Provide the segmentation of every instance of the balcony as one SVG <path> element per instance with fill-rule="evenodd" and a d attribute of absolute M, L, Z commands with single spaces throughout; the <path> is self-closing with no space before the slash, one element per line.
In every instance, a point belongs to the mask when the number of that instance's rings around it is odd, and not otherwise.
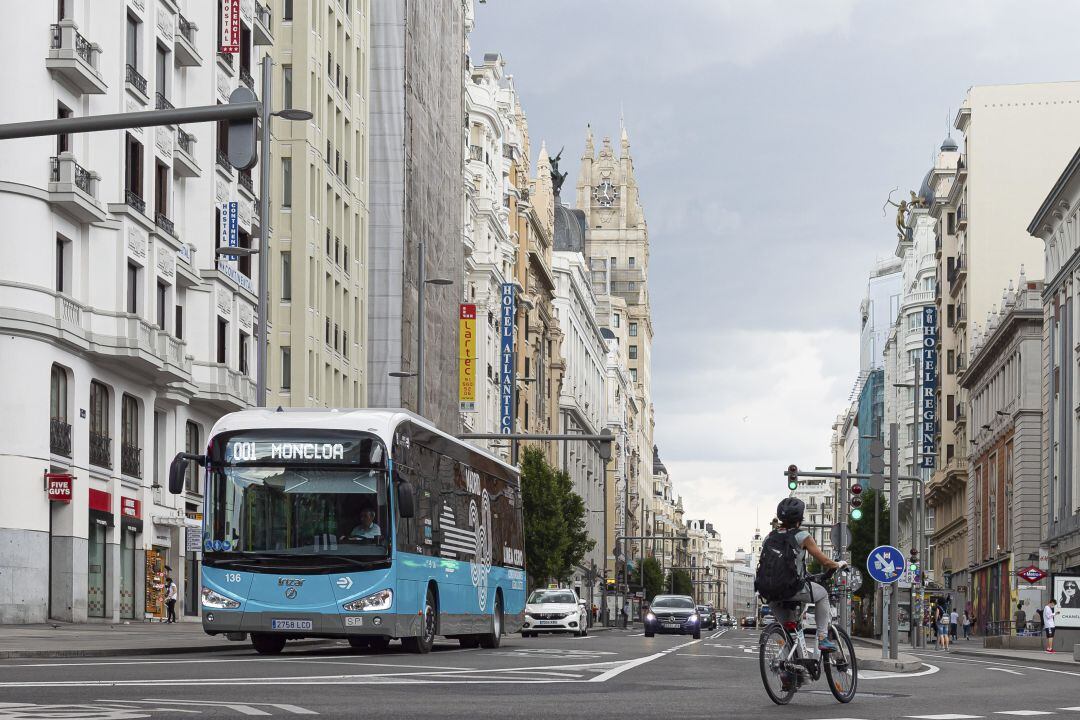
<path fill-rule="evenodd" d="M 173 104 L 160 92 L 155 92 L 155 110 L 169 110 L 174 109 Z"/>
<path fill-rule="evenodd" d="M 958 433 L 966 424 L 967 418 L 966 406 L 961 403 L 956 406 L 955 413 L 955 418 L 954 433 Z"/>
<path fill-rule="evenodd" d="M 967 228 L 968 216 L 966 203 L 962 203 L 957 207 L 956 218 L 956 228 L 958 232 Z"/>
<path fill-rule="evenodd" d="M 235 54 L 231 53 L 224 53 L 219 51 L 217 54 L 217 58 L 220 65 L 231 75 L 235 72 L 235 62 L 234 60 Z"/>
<path fill-rule="evenodd" d="M 71 425 L 64 420 L 59 418 L 51 418 L 50 423 L 50 453 L 70 458 L 72 457 L 71 431 Z"/>
<path fill-rule="evenodd" d="M 173 155 L 173 168 L 176 175 L 182 177 L 201 177 L 201 171 L 195 159 L 194 152 L 194 144 L 197 138 L 178 127 L 176 135 L 175 149 Z"/>
<path fill-rule="evenodd" d="M 98 174 L 79 165 L 69 151 L 50 159 L 51 169 L 48 189 L 49 203 L 66 212 L 82 223 L 103 222 L 107 217 L 106 210 L 96 197 Z"/>
<path fill-rule="evenodd" d="M 149 101 L 149 97 L 147 94 L 147 79 L 141 75 L 136 68 L 129 64 L 126 64 L 126 83 L 129 90 L 134 94 L 146 105 Z"/>
<path fill-rule="evenodd" d="M 263 3 L 256 0 L 253 27 L 253 43 L 256 45 L 273 45 L 274 41 L 272 33 L 272 11 L 268 4 Z"/>
<path fill-rule="evenodd" d="M 174 238 L 178 238 L 175 228 L 174 222 L 163 213 L 159 212 L 155 216 L 155 223 L 158 228 Z"/>
<path fill-rule="evenodd" d="M 134 445 L 127 443 L 121 443 L 121 470 L 122 474 L 138 478 L 142 478 L 142 449 Z"/>
<path fill-rule="evenodd" d="M 248 69 L 241 67 L 239 73 L 239 77 L 241 82 L 254 92 L 255 92 L 255 82 L 253 77 L 250 73 Z"/>
<path fill-rule="evenodd" d="M 239 187 L 246 191 L 253 199 L 254 197 L 253 180 L 251 170 L 238 170 L 238 183 Z"/>
<path fill-rule="evenodd" d="M 254 406 L 256 397 L 255 384 L 251 378 L 224 365 L 213 363 L 194 362 L 193 367 L 193 380 L 199 393 L 193 402 L 203 401 L 213 405 L 215 409 L 227 412 Z"/>
<path fill-rule="evenodd" d="M 46 61 L 46 69 L 67 84 L 86 94 L 103 94 L 108 90 L 98 68 L 98 59 L 101 49 L 96 43 L 92 43 L 79 33 L 74 22 L 70 20 L 65 20 L 51 26 L 51 39 L 50 48 Z"/>
<path fill-rule="evenodd" d="M 139 213 L 145 216 L 146 205 L 145 200 L 133 191 L 131 190 L 125 190 L 125 204 Z"/>
<path fill-rule="evenodd" d="M 89 436 L 89 462 L 93 465 L 100 467 L 111 469 L 112 465 L 111 453 L 112 441 L 110 437 L 90 431 Z"/>
<path fill-rule="evenodd" d="M 202 59 L 197 50 L 196 33 L 198 26 L 179 13 L 177 31 L 174 36 L 175 46 L 175 58 L 177 66 L 186 67 L 193 67 L 202 65 Z"/>
<path fill-rule="evenodd" d="M 227 151 L 219 147 L 216 152 L 216 162 L 218 170 L 222 172 L 228 177 L 231 178 L 233 174 L 233 168 L 228 158 Z"/>
<path fill-rule="evenodd" d="M 959 303 L 956 307 L 956 314 L 955 327 L 958 329 L 965 328 L 967 324 L 967 312 L 965 303 Z"/>
<path fill-rule="evenodd" d="M 482 147 L 475 145 L 469 145 L 469 159 L 474 161 L 483 162 L 484 160 L 483 155 L 483 151 Z"/>

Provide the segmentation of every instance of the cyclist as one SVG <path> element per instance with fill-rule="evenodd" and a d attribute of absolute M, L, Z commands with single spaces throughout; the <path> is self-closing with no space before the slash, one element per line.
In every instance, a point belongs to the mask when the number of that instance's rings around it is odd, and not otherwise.
<path fill-rule="evenodd" d="M 806 576 L 806 554 L 818 561 L 824 569 L 838 569 L 847 564 L 837 562 L 826 556 L 820 549 L 812 535 L 801 527 L 804 518 L 805 502 L 795 497 L 787 497 L 779 503 L 776 514 L 780 526 L 773 532 L 780 533 L 794 533 L 795 544 L 801 549 L 796 556 L 796 564 L 801 578 Z M 787 600 L 815 604 L 816 635 L 818 648 L 822 653 L 836 651 L 837 647 L 828 637 L 828 628 L 832 620 L 828 591 L 818 583 L 805 581 L 803 589 Z M 796 620 L 793 610 L 783 607 L 783 603 L 773 603 L 772 608 L 777 621 L 782 623 Z"/>

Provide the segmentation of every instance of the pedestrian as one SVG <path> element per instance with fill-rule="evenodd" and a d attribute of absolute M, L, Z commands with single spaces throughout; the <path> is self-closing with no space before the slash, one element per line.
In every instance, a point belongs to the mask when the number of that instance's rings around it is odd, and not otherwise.
<path fill-rule="evenodd" d="M 950 638 L 954 643 L 957 639 L 959 620 L 959 615 L 955 607 L 951 612 L 949 617 L 950 629 Z"/>
<path fill-rule="evenodd" d="M 165 591 L 166 593 L 165 602 L 167 610 L 167 623 L 176 623 L 175 607 L 177 599 L 177 586 L 171 577 L 166 577 L 165 582 Z"/>
<path fill-rule="evenodd" d="M 1052 596 L 1048 603 L 1042 610 L 1044 631 L 1047 639 L 1047 652 L 1054 653 L 1054 638 L 1056 626 L 1055 616 L 1056 610 L 1056 601 Z"/>
<path fill-rule="evenodd" d="M 948 620 L 949 616 L 942 605 L 938 604 L 935 611 L 935 624 L 937 628 L 938 645 L 939 649 L 949 651 L 949 635 Z"/>
<path fill-rule="evenodd" d="M 965 609 L 963 616 L 963 626 L 964 636 L 965 640 L 970 641 L 970 638 L 972 619 L 969 611 Z"/>
<path fill-rule="evenodd" d="M 599 609 L 596 603 L 592 603 L 592 608 L 593 620 L 595 624 L 599 619 Z"/>
<path fill-rule="evenodd" d="M 630 601 L 628 599 L 624 601 L 621 612 L 622 627 L 624 628 L 628 627 L 631 609 Z"/>
<path fill-rule="evenodd" d="M 1023 602 L 1021 601 L 1017 603 L 1017 608 L 1014 615 L 1014 622 L 1017 636 L 1020 636 L 1024 634 L 1026 630 L 1026 613 L 1023 609 Z"/>

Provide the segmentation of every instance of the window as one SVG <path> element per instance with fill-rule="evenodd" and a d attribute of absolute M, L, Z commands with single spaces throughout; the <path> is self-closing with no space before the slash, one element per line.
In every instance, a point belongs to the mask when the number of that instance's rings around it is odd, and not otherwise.
<path fill-rule="evenodd" d="M 638 372 L 636 368 L 631 368 L 630 371 L 632 382 L 636 383 L 638 380 Z"/>
<path fill-rule="evenodd" d="M 629 327 L 629 337 L 638 337 L 638 322 L 630 322 Z"/>
<path fill-rule="evenodd" d="M 126 63 L 136 70 L 139 68 L 138 56 L 139 36 L 139 22 L 133 15 L 127 14 L 126 51 Z"/>
<path fill-rule="evenodd" d="M 947 370 L 948 374 L 953 374 L 955 371 L 955 354 L 954 350 L 947 350 Z"/>
<path fill-rule="evenodd" d="M 333 337 L 333 345 L 335 350 L 340 350 L 340 331 L 339 326 L 336 322 L 333 327 L 334 328 Z"/>
<path fill-rule="evenodd" d="M 168 97 L 167 86 L 167 73 L 169 65 L 168 53 L 161 45 L 157 45 L 155 56 L 155 70 L 156 92 L 166 98 Z"/>
<path fill-rule="evenodd" d="M 635 268 L 636 266 L 636 258 L 632 256 L 628 258 L 628 267 L 631 268 Z"/>
<path fill-rule="evenodd" d="M 618 313 L 614 313 L 616 314 L 613 314 L 613 327 L 618 328 L 620 327 L 620 316 Z"/>
<path fill-rule="evenodd" d="M 954 212 L 949 212 L 947 215 L 947 235 L 954 235 L 956 230 L 955 225 L 955 217 L 956 217 Z"/>
<path fill-rule="evenodd" d="M 125 190 L 142 200 L 143 194 L 143 146 L 130 134 L 126 134 L 125 163 Z"/>
<path fill-rule="evenodd" d="M 160 162 L 155 162 L 155 208 L 158 215 L 168 217 L 169 179 L 170 172 L 169 167 Z"/>
<path fill-rule="evenodd" d="M 946 418 L 951 421 L 955 419 L 955 396 L 951 394 L 947 396 L 947 403 Z"/>
<path fill-rule="evenodd" d="M 283 10 L 282 21 L 293 21 L 293 0 L 283 0 Z"/>
<path fill-rule="evenodd" d="M 67 422 L 68 414 L 67 410 L 68 402 L 67 374 L 61 366 L 53 365 L 51 371 L 51 398 L 50 409 L 51 419 L 63 422 Z"/>
<path fill-rule="evenodd" d="M 952 328 L 955 324 L 955 305 L 949 304 L 947 307 L 947 326 Z"/>
<path fill-rule="evenodd" d="M 239 357 L 239 370 L 241 374 L 247 375 L 249 371 L 248 354 L 249 336 L 241 331 L 239 335 L 238 351 Z"/>
<path fill-rule="evenodd" d="M 280 385 L 282 390 L 286 391 L 291 389 L 291 348 L 288 346 L 282 346 L 280 349 L 280 360 L 281 374 Z"/>
<path fill-rule="evenodd" d="M 615 257 L 611 257 L 609 261 L 609 268 L 612 270 L 616 269 L 617 265 L 617 258 Z"/>
<path fill-rule="evenodd" d="M 251 270 L 252 266 L 252 255 L 239 255 L 237 258 L 237 269 L 244 275 L 250 278 L 252 274 Z M 249 233 L 239 228 L 237 244 L 242 248 L 250 249 L 252 245 L 252 239 Z"/>
<path fill-rule="evenodd" d="M 71 151 L 70 134 L 60 134 L 56 136 L 57 141 L 56 150 L 57 155 Z M 57 114 L 57 119 L 64 119 L 72 117 L 72 111 L 61 103 L 58 103 Z"/>
<path fill-rule="evenodd" d="M 156 284 L 156 308 L 157 312 L 156 319 L 158 328 L 162 330 L 166 329 L 167 292 L 169 287 L 159 280 Z"/>
<path fill-rule="evenodd" d="M 286 302 L 291 301 L 291 251 L 283 251 L 281 254 L 281 301 Z"/>
<path fill-rule="evenodd" d="M 217 328 L 216 361 L 220 364 L 225 364 L 227 361 L 227 344 L 228 322 L 218 316 L 217 321 Z"/>
<path fill-rule="evenodd" d="M 348 244 L 343 245 L 342 260 L 342 265 L 345 272 L 348 273 L 349 271 L 349 249 Z M 474 289 L 474 300 L 475 298 L 475 287 Z"/>
<path fill-rule="evenodd" d="M 121 439 L 121 473 L 141 478 L 141 456 L 138 400 L 132 396 L 126 394 L 122 396 Z"/>
<path fill-rule="evenodd" d="M 331 341 L 331 321 L 328 316 L 325 320 L 325 344 L 330 345 Z"/>
<path fill-rule="evenodd" d="M 638 359 L 638 345 L 631 345 L 628 347 L 629 355 L 629 359 L 634 360 Z"/>
<path fill-rule="evenodd" d="M 126 312 L 133 314 L 138 314 L 138 284 L 140 267 L 131 262 L 128 262 L 127 269 L 127 293 Z"/>
<path fill-rule="evenodd" d="M 185 429 L 185 451 L 190 454 L 199 454 L 201 442 L 199 426 L 195 422 L 187 421 Z M 199 479 L 199 464 L 190 461 L 187 466 L 187 471 L 185 485 L 186 492 L 198 494 L 200 492 Z"/>
<path fill-rule="evenodd" d="M 109 403 L 107 387 L 99 382 L 92 380 L 90 390 L 90 410 L 89 425 L 90 463 L 102 467 L 111 467 L 111 440 L 109 436 L 108 423 Z"/>
<path fill-rule="evenodd" d="M 70 243 L 64 238 L 58 235 L 56 238 L 56 279 L 55 290 L 59 293 L 70 293 L 69 279 L 68 276 Z"/>
<path fill-rule="evenodd" d="M 283 109 L 291 109 L 293 100 L 293 70 L 291 64 L 284 64 L 282 67 L 282 76 L 283 84 L 282 88 L 283 104 Z"/>
<path fill-rule="evenodd" d="M 282 208 L 291 208 L 292 190 L 292 169 L 291 158 L 286 157 L 281 159 L 282 167 Z"/>
<path fill-rule="evenodd" d="M 183 309 L 182 305 L 177 302 L 175 309 L 175 324 L 174 333 L 178 339 L 184 339 L 184 328 Z"/>
<path fill-rule="evenodd" d="M 252 45 L 251 34 L 251 30 L 241 21 L 240 30 L 240 65 L 241 71 L 250 74 L 251 66 L 251 49 Z"/>

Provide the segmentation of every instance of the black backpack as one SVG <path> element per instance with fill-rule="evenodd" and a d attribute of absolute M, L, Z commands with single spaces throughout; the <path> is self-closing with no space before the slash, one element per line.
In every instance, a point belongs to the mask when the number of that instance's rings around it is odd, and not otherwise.
<path fill-rule="evenodd" d="M 755 591 L 767 601 L 776 601 L 788 599 L 802 591 L 805 581 L 798 570 L 797 559 L 802 549 L 796 541 L 794 532 L 783 532 L 773 531 L 764 540 L 754 582 Z"/>

